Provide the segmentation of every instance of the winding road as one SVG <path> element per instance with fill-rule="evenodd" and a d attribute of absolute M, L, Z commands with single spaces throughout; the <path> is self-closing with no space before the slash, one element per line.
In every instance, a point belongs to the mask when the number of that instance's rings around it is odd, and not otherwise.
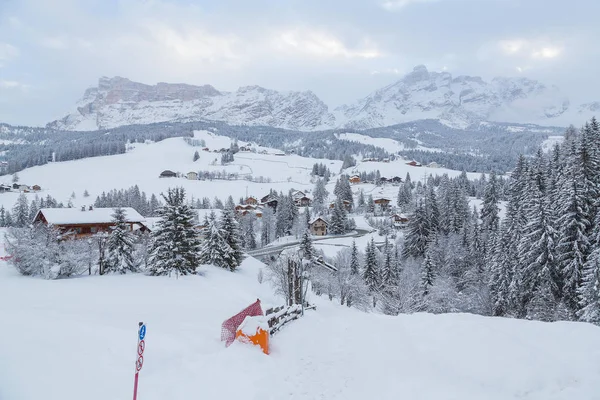
<path fill-rule="evenodd" d="M 263 257 L 273 255 L 278 255 L 285 250 L 291 248 L 295 247 L 299 245 L 301 241 L 299 240 L 295 240 L 283 244 L 270 246 L 265 247 L 247 252 L 250 256 L 255 257 Z M 321 241 L 342 238 L 355 237 L 361 237 L 366 235 L 375 231 L 376 230 L 356 229 L 352 232 L 347 234 L 333 236 L 313 237 L 313 243 Z M 344 245 L 338 244 L 331 244 L 337 246 L 344 247 Z"/>

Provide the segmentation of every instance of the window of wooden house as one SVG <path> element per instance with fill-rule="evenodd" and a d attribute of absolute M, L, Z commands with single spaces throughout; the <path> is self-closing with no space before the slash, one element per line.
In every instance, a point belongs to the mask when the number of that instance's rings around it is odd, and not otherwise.
<path fill-rule="evenodd" d="M 92 226 L 90 229 L 90 232 L 94 234 L 98 232 L 98 228 L 96 226 Z"/>

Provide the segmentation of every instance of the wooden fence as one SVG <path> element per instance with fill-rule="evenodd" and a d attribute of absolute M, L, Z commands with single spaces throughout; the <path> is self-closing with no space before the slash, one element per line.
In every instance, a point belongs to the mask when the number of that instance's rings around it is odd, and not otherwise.
<path fill-rule="evenodd" d="M 290 322 L 299 318 L 302 314 L 302 308 L 300 304 L 295 304 L 290 306 L 282 306 L 266 310 L 265 315 L 268 319 L 269 332 L 271 336 L 272 335 L 279 331 L 283 326 Z M 304 310 L 316 309 L 316 306 L 312 305 L 307 305 L 309 306 L 305 306 Z"/>

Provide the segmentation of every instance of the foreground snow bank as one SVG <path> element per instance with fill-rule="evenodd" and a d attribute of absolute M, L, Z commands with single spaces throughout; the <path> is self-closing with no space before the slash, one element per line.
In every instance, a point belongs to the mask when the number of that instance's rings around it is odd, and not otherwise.
<path fill-rule="evenodd" d="M 238 273 L 231 273 L 210 267 L 204 268 L 204 276 L 174 279 L 136 275 L 97 277 L 52 281 L 18 277 L 2 263 L 0 272 L 0 399 L 128 399 L 132 394 L 137 322 L 143 319 L 148 327 L 144 366 L 140 376 L 139 398 L 143 400 L 204 398 L 209 399 L 452 399 L 599 399 L 600 328 L 580 323 L 542 323 L 464 315 L 437 315 L 421 314 L 393 317 L 361 313 L 317 298 L 318 311 L 308 311 L 304 318 L 290 324 L 271 339 L 271 356 L 266 356 L 257 348 L 237 343 L 227 348 L 219 341 L 221 322 L 260 297 L 264 307 L 281 302 L 265 283 L 259 285 L 256 275 L 261 264 L 253 259 L 247 259 Z"/>

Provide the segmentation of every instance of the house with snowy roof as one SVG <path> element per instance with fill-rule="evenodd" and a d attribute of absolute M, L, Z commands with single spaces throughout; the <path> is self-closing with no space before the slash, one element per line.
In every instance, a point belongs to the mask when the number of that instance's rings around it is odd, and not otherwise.
<path fill-rule="evenodd" d="M 96 208 L 92 206 L 86 207 L 84 206 L 80 208 L 44 208 L 39 210 L 34 218 L 33 223 L 42 223 L 57 229 L 65 236 L 76 238 L 84 238 L 102 232 L 110 232 L 115 225 L 113 215 L 116 208 Z M 149 231 L 144 218 L 134 209 L 130 207 L 124 207 L 125 219 L 129 231 L 136 231 L 145 232 Z"/>
<path fill-rule="evenodd" d="M 319 217 L 318 217 L 316 218 L 315 218 L 309 222 L 309 226 L 311 234 L 317 236 L 322 236 L 327 235 L 327 228 L 328 224 L 327 223 L 323 218 Z"/>

